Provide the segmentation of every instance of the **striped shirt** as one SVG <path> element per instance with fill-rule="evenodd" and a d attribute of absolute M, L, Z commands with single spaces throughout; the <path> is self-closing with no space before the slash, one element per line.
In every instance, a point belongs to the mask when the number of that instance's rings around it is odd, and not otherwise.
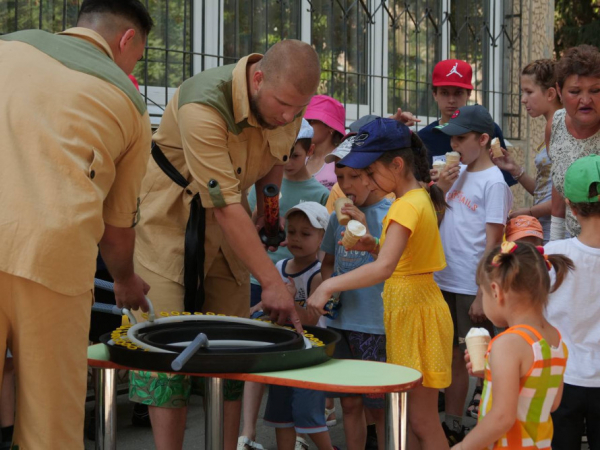
<path fill-rule="evenodd" d="M 550 414 L 552 406 L 562 383 L 567 359 L 567 348 L 559 334 L 560 340 L 558 347 L 554 348 L 532 327 L 524 325 L 519 325 L 510 328 L 502 334 L 510 333 L 519 335 L 531 345 L 534 357 L 534 361 L 528 372 L 521 380 L 516 421 L 509 431 L 496 442 L 487 448 L 491 449 L 550 449 L 553 432 L 553 426 Z M 479 421 L 492 409 L 493 402 L 492 395 L 492 376 L 489 364 L 489 353 L 497 336 L 490 342 L 486 356 L 485 380 L 482 396 Z M 531 335 L 523 330 L 527 330 L 538 339 L 534 340 Z"/>

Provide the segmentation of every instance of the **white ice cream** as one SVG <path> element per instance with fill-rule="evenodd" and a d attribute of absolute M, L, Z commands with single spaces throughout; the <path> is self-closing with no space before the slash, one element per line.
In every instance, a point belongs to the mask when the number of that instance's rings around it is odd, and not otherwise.
<path fill-rule="evenodd" d="M 434 170 L 435 169 L 438 170 L 443 169 L 443 166 L 444 168 L 446 164 L 444 161 L 438 160 L 434 162 L 432 166 Z"/>
<path fill-rule="evenodd" d="M 500 143 L 498 138 L 493 138 L 491 142 L 491 146 L 494 146 L 498 145 L 499 147 Z"/>
<path fill-rule="evenodd" d="M 355 236 L 362 236 L 366 234 L 366 228 L 363 224 L 358 221 L 354 220 L 350 220 L 347 225 L 347 230 L 348 230 Z"/>
<path fill-rule="evenodd" d="M 467 335 L 465 339 L 470 337 L 479 336 L 485 336 L 490 337 L 489 331 L 484 328 L 471 328 Z"/>

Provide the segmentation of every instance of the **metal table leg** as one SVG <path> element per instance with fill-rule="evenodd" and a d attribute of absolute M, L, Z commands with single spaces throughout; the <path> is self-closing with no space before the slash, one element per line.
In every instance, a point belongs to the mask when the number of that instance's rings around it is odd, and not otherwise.
<path fill-rule="evenodd" d="M 385 450 L 396 450 L 399 448 L 400 438 L 400 422 L 399 393 L 386 393 L 385 398 Z"/>
<path fill-rule="evenodd" d="M 224 409 L 223 408 L 223 380 L 218 378 L 206 378 L 205 419 L 205 450 L 223 450 L 224 445 L 223 426 Z"/>
<path fill-rule="evenodd" d="M 400 450 L 408 450 L 408 432 L 407 434 L 408 426 L 407 410 L 408 400 L 408 392 L 402 392 L 400 395 L 400 423 L 401 431 L 400 429 L 401 437 L 401 445 Z"/>
<path fill-rule="evenodd" d="M 401 393 L 387 393 L 385 397 L 385 449 L 388 450 L 407 450 L 407 410 L 408 392 Z"/>
<path fill-rule="evenodd" d="M 116 449 L 116 427 L 117 423 L 116 410 L 116 369 L 96 369 L 93 369 L 95 383 L 96 398 L 95 407 L 96 433 L 95 450 L 112 450 Z"/>

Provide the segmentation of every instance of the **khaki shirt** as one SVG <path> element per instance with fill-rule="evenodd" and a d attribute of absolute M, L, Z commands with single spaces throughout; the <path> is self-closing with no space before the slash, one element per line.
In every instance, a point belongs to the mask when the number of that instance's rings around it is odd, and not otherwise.
<path fill-rule="evenodd" d="M 236 257 L 224 239 L 211 208 L 246 202 L 246 190 L 270 172 L 273 166 L 285 164 L 300 128 L 301 115 L 291 124 L 272 130 L 261 129 L 250 111 L 245 68 L 263 57 L 256 53 L 241 59 L 235 66 L 225 66 L 203 72 L 187 80 L 177 91 L 167 106 L 154 140 L 172 164 L 191 183 L 185 191 L 167 177 L 151 158 L 148 164 L 148 170 L 142 186 L 141 203 L 141 218 L 136 237 L 136 258 L 145 268 L 183 285 L 184 236 L 192 198 L 199 191 L 202 204 L 206 209 L 205 274 L 208 270 L 219 250 L 223 252 L 233 275 L 240 283 L 248 277 L 248 271 Z M 208 184 L 211 179 L 219 182 L 220 192 L 209 192 Z M 255 233 L 254 228 L 239 233 Z"/>
<path fill-rule="evenodd" d="M 132 227 L 136 219 L 139 191 L 149 155 L 151 131 L 148 113 L 140 108 L 141 97 L 125 73 L 114 64 L 112 53 L 106 41 L 94 31 L 83 28 L 72 28 L 57 36 L 37 30 L 30 30 L 0 37 L 0 87 L 0 178 L 0 271 L 29 279 L 64 295 L 79 295 L 93 288 L 98 243 L 104 233 L 104 222 L 116 227 Z M 139 97 L 134 103 L 130 86 Z M 71 68 L 83 63 L 82 70 Z M 60 53 L 50 57 L 53 48 Z"/>

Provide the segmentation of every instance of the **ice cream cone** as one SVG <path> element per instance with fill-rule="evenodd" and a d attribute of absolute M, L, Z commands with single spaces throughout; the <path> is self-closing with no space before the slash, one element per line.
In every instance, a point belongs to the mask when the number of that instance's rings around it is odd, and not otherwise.
<path fill-rule="evenodd" d="M 347 204 L 353 205 L 352 199 L 344 198 L 339 198 L 334 201 L 334 206 L 337 218 L 340 225 L 346 226 L 351 219 L 351 216 L 342 212 L 341 209 Z"/>
<path fill-rule="evenodd" d="M 485 367 L 485 355 L 487 351 L 488 346 L 491 339 L 490 336 L 470 336 L 465 340 L 471 363 L 472 363 L 472 370 L 474 374 L 483 374 Z"/>
<path fill-rule="evenodd" d="M 454 152 L 450 152 L 446 153 L 446 164 L 448 165 L 461 162 L 460 161 L 460 156 L 461 158 L 460 153 L 452 151 Z"/>
<path fill-rule="evenodd" d="M 500 142 L 498 138 L 494 138 L 491 143 L 492 156 L 495 158 L 499 157 L 503 157 L 504 155 L 501 148 Z"/>
<path fill-rule="evenodd" d="M 342 239 L 342 245 L 348 249 L 353 247 L 357 243 L 360 238 L 366 234 L 366 230 L 365 226 L 361 223 L 355 220 L 350 220 L 348 223 Z"/>
<path fill-rule="evenodd" d="M 444 161 L 438 160 L 434 162 L 432 166 L 433 169 L 438 171 L 438 175 L 442 172 L 446 165 L 446 164 Z"/>

